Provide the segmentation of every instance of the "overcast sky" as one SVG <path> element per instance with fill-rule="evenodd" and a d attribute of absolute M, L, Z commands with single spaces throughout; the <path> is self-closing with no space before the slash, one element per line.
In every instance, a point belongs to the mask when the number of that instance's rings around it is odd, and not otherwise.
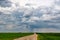
<path fill-rule="evenodd" d="M 0 0 L 0 32 L 60 32 L 60 0 Z"/>

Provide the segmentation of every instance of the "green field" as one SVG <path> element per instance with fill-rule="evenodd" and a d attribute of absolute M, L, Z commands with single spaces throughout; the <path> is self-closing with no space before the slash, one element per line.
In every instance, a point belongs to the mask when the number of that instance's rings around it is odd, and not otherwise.
<path fill-rule="evenodd" d="M 11 40 L 21 37 L 33 34 L 34 33 L 0 33 L 0 40 Z M 38 40 L 60 40 L 60 33 L 37 33 L 38 37 Z"/>
<path fill-rule="evenodd" d="M 38 40 L 60 40 L 60 33 L 38 33 Z"/>

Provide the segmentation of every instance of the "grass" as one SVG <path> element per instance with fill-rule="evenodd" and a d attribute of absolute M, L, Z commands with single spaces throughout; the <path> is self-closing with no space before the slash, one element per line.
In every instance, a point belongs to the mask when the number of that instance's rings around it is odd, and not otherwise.
<path fill-rule="evenodd" d="M 60 33 L 38 33 L 38 40 L 60 40 Z"/>
<path fill-rule="evenodd" d="M 21 37 L 33 34 L 34 33 L 0 33 L 0 40 L 11 40 Z M 37 33 L 38 37 L 38 40 L 60 40 L 60 33 Z"/>
<path fill-rule="evenodd" d="M 21 37 L 33 34 L 31 33 L 0 33 L 0 40 L 11 40 Z"/>

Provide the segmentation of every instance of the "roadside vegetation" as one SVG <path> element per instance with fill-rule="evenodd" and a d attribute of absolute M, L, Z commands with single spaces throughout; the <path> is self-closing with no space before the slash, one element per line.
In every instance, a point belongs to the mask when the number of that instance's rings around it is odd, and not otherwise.
<path fill-rule="evenodd" d="M 21 37 L 31 35 L 34 33 L 0 33 L 0 40 L 11 40 Z M 38 40 L 60 40 L 60 33 L 37 33 L 38 37 Z"/>

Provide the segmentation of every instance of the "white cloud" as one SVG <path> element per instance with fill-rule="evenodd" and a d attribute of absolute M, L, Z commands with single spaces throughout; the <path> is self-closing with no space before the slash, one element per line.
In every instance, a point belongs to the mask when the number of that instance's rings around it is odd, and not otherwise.
<path fill-rule="evenodd" d="M 10 0 L 14 3 L 16 3 L 20 5 L 21 6 L 27 7 L 26 6 L 26 4 L 30 4 L 29 8 L 30 7 L 36 8 L 40 6 L 45 6 L 49 7 L 53 5 L 54 1 L 55 0 Z"/>
<path fill-rule="evenodd" d="M 59 10 L 60 10 L 60 6 L 59 5 L 55 5 L 54 9 Z"/>
<path fill-rule="evenodd" d="M 60 30 L 53 28 L 36 28 L 32 31 L 35 32 L 60 32 Z"/>
<path fill-rule="evenodd" d="M 5 22 L 1 20 L 0 19 L 0 24 L 5 24 Z"/>
<path fill-rule="evenodd" d="M 32 16 L 29 20 L 29 22 L 33 22 L 38 21 L 41 19 L 38 17 L 34 17 Z"/>
<path fill-rule="evenodd" d="M 56 18 L 53 14 L 53 17 L 52 15 L 44 14 L 40 17 L 40 20 L 53 20 L 51 19 Z"/>
<path fill-rule="evenodd" d="M 22 17 L 22 22 L 26 22 L 27 20 L 28 19 L 24 17 L 23 19 Z"/>
<path fill-rule="evenodd" d="M 18 28 L 13 28 L 17 30 L 14 31 L 25 32 L 29 32 L 30 31 L 28 27 L 26 26 L 28 25 L 22 24 L 23 25 L 16 27 Z"/>
<path fill-rule="evenodd" d="M 32 13 L 33 11 L 33 9 L 32 8 L 28 9 L 30 8 L 27 9 L 27 7 L 24 11 L 24 15 L 22 16 L 29 16 L 34 13 Z"/>
<path fill-rule="evenodd" d="M 5 28 L 5 29 L 10 30 L 12 30 L 14 26 L 13 24 L 7 24 Z"/>
<path fill-rule="evenodd" d="M 11 12 L 12 12 L 17 9 L 16 4 L 13 3 L 10 3 L 11 6 L 10 7 L 8 7 L 9 4 L 5 3 L 2 0 L 3 4 L 0 5 L 6 5 L 6 7 L 2 7 L 2 6 L 0 6 L 0 12 L 3 12 L 4 14 L 11 14 Z M 9 2 L 7 1 L 8 3 L 12 1 L 9 1 Z M 6 4 L 7 4 L 7 5 Z"/>

